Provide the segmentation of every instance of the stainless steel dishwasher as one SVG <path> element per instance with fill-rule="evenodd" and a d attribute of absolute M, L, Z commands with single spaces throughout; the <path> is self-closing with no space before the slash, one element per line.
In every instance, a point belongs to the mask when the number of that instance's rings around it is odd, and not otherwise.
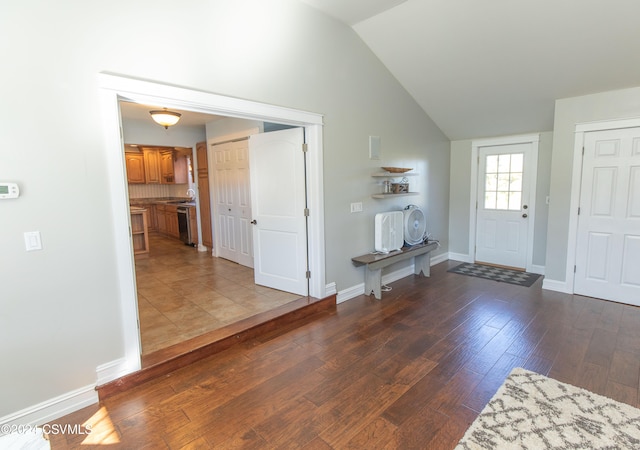
<path fill-rule="evenodd" d="M 189 207 L 181 206 L 177 208 L 178 224 L 180 239 L 185 245 L 194 246 L 190 226 Z"/>

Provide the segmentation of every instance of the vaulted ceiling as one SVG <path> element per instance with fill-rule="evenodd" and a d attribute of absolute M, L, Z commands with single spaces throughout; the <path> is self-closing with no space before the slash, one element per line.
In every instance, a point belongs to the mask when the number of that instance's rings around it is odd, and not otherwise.
<path fill-rule="evenodd" d="M 640 0 L 316 0 L 300 0 L 351 26 L 424 110 L 451 140 L 455 140 L 553 130 L 554 100 L 612 90 L 640 86 Z"/>

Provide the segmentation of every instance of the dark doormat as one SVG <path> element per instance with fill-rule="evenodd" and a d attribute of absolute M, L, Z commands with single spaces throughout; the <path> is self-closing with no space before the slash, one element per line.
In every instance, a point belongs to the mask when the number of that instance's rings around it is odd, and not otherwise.
<path fill-rule="evenodd" d="M 488 279 L 501 282 L 518 285 L 526 287 L 530 287 L 540 276 L 539 274 L 530 273 L 473 263 L 463 263 L 447 271 L 454 273 Z"/>

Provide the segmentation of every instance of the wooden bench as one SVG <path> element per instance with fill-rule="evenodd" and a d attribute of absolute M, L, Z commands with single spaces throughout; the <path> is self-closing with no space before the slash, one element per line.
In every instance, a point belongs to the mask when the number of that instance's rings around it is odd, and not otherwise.
<path fill-rule="evenodd" d="M 430 243 L 421 244 L 403 248 L 386 254 L 378 254 L 372 253 L 352 258 L 352 262 L 357 266 L 366 265 L 365 276 L 365 295 L 370 295 L 372 291 L 376 299 L 381 299 L 382 269 L 394 263 L 402 261 L 410 258 L 414 258 L 414 274 L 419 275 L 423 273 L 425 277 L 430 277 L 430 252 L 438 247 L 437 242 L 428 242 Z"/>

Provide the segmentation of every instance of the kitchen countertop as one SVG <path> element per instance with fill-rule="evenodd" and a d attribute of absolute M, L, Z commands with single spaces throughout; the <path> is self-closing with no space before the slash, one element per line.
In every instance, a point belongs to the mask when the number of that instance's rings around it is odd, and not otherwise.
<path fill-rule="evenodd" d="M 130 199 L 130 207 L 138 207 L 139 205 L 156 204 L 166 204 L 171 205 L 192 207 L 196 206 L 195 201 L 189 198 L 181 198 L 140 198 Z"/>

